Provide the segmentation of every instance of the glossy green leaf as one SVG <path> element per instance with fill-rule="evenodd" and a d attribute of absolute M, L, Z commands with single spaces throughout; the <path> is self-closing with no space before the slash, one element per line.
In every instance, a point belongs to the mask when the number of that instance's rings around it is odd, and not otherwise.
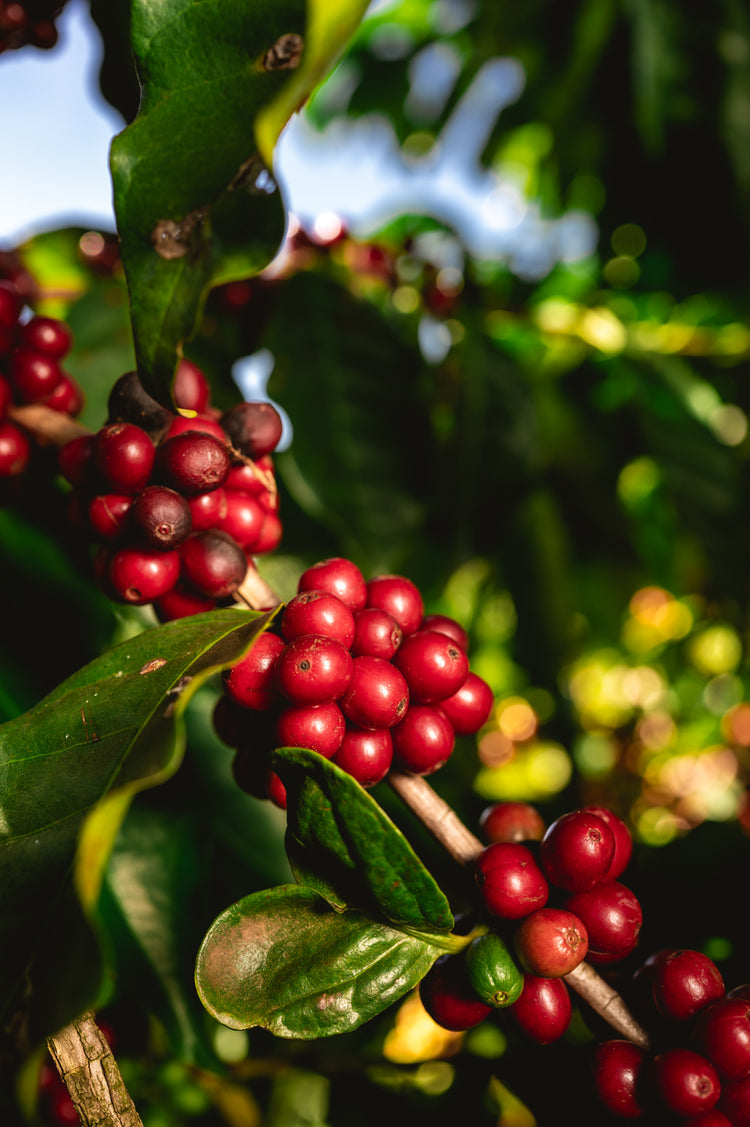
<path fill-rule="evenodd" d="M 194 333 L 207 292 L 214 285 L 256 274 L 272 259 L 281 241 L 285 220 L 283 204 L 269 171 L 272 151 L 280 130 L 327 69 L 362 14 L 363 0 L 339 0 L 333 6 L 311 1 L 310 15 L 304 0 L 259 0 L 251 5 L 241 0 L 134 0 L 130 35 L 143 90 L 137 118 L 112 142 L 111 159 L 116 212 L 124 266 L 130 292 L 137 363 L 144 383 L 161 402 L 170 403 L 170 387 L 180 345 Z M 266 108 L 262 121 L 262 144 L 253 128 Z"/>
<path fill-rule="evenodd" d="M 307 38 L 301 64 L 273 102 L 262 110 L 258 117 L 256 129 L 260 151 L 268 165 L 272 165 L 274 145 L 286 121 L 302 104 L 316 85 L 323 79 L 338 55 L 356 29 L 369 5 L 370 0 L 308 0 Z"/>
<path fill-rule="evenodd" d="M 354 911 L 337 912 L 313 890 L 298 886 L 283 886 L 249 896 L 222 913 L 209 929 L 198 955 L 195 981 L 203 1004 L 221 1022 L 235 1029 L 260 1025 L 281 1037 L 309 1039 L 351 1031 L 379 1013 L 418 983 L 443 950 L 424 938 L 405 934 Z"/>
<path fill-rule="evenodd" d="M 120 823 L 135 792 L 166 780 L 178 766 L 184 745 L 183 711 L 189 698 L 210 673 L 238 659 L 268 622 L 270 616 L 225 609 L 180 620 L 143 633 L 114 648 L 71 676 L 33 709 L 0 727 L 0 881 L 5 895 L 0 937 L 4 957 L 0 974 L 0 1007 L 4 1013 L 34 981 L 36 956 L 50 933 L 56 935 L 56 946 L 44 961 L 43 972 L 50 975 L 49 957 L 61 968 L 66 964 L 66 933 L 53 932 L 60 902 L 67 896 L 71 878 L 84 911 L 93 911 L 99 892 L 104 868 Z M 79 997 L 75 981 L 69 985 L 71 1016 L 92 999 Z M 44 995 L 32 993 L 34 1005 L 44 1010 Z"/>
<path fill-rule="evenodd" d="M 348 774 L 322 756 L 304 749 L 287 748 L 276 751 L 273 764 L 286 786 L 288 822 L 286 848 L 297 881 L 315 889 L 337 907 L 353 906 L 382 915 L 397 927 L 449 932 L 454 922 L 447 899 L 404 836 L 369 793 Z"/>

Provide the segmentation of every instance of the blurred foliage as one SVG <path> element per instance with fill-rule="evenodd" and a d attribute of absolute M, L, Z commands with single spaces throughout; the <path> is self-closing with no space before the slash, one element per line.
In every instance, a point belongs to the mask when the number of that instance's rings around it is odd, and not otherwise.
<path fill-rule="evenodd" d="M 294 438 L 277 460 L 284 526 L 283 548 L 259 566 L 283 597 L 293 594 L 298 571 L 326 555 L 348 555 L 368 574 L 395 570 L 418 582 L 429 610 L 454 615 L 470 633 L 472 667 L 492 684 L 498 704 L 478 742 L 465 739 L 433 784 L 474 830 L 483 805 L 507 796 L 536 802 L 548 820 L 584 802 L 607 803 L 629 820 L 638 842 L 628 881 L 644 904 L 645 924 L 636 961 L 663 945 L 709 950 L 732 985 L 748 978 L 740 888 L 750 869 L 749 435 L 750 18 L 736 0 L 687 9 L 674 0 L 512 5 L 466 0 L 404 0 L 376 5 L 333 75 L 311 101 L 306 116 L 324 138 L 380 118 L 391 128 L 402 169 L 429 184 L 430 160 L 451 167 L 457 112 L 480 140 L 482 163 L 470 168 L 486 196 L 511 202 L 519 223 L 501 248 L 491 226 L 469 239 L 469 222 L 426 195 L 420 210 L 410 192 L 378 233 L 335 221 L 289 225 L 283 251 L 263 274 L 215 289 L 187 354 L 205 369 L 221 406 L 237 400 L 243 356 L 272 368 L 267 391 L 289 416 Z M 210 722 L 215 686 L 199 692 L 188 714 L 189 745 L 184 766 L 169 784 L 135 801 L 114 854 L 100 908 L 111 941 L 108 1001 L 129 1086 L 147 1127 L 373 1124 L 404 1110 L 445 1125 L 461 1116 L 499 1127 L 554 1123 L 588 1041 L 602 1031 L 590 1014 L 579 1015 L 562 1045 L 535 1050 L 497 1017 L 463 1037 L 438 1030 L 412 996 L 353 1033 L 301 1046 L 264 1033 L 223 1030 L 195 1005 L 191 955 L 216 912 L 235 899 L 288 879 L 281 812 L 239 792 Z M 0 650 L 2 715 L 16 717 L 108 645 L 155 625 L 150 611 L 111 607 L 87 577 L 87 550 L 65 526 L 64 489 L 43 459 L 25 490 L 0 513 L 0 539 L 8 592 Z M 69 368 L 88 391 L 87 424 L 102 424 L 108 387 L 133 361 L 123 276 L 105 236 L 72 230 L 37 237 L 19 251 L 40 285 L 36 307 L 68 317 L 77 337 Z M 456 912 L 471 906 L 461 873 L 447 872 L 441 851 L 385 786 L 375 795 L 440 880 Z M 119 106 L 132 119 L 134 107 L 118 22 L 105 4 L 91 5 L 107 31 L 106 75 L 124 74 Z M 498 60 L 516 60 L 521 79 L 501 109 L 479 97 Z M 576 1085 L 576 1105 L 585 1122 L 601 1120 Z M 43 1100 L 33 1123 L 50 1123 Z"/>

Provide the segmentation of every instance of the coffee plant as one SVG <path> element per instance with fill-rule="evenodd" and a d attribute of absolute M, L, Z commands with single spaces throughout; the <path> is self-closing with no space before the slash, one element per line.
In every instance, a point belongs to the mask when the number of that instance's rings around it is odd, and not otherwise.
<path fill-rule="evenodd" d="M 561 1121 L 745 1127 L 750 1123 L 750 962 L 745 891 L 750 861 L 750 537 L 748 533 L 748 74 L 750 24 L 737 4 L 692 13 L 675 3 L 541 5 L 522 10 L 476 0 L 145 0 L 0 3 L 0 51 L 15 59 L 54 46 L 76 4 L 102 41 L 101 92 L 124 120 L 109 153 L 117 231 L 64 227 L 0 248 L 0 543 L 5 593 L 0 641 L 0 1010 L 0 1114 L 8 1127 L 285 1127 L 381 1123 L 385 1115 L 518 1127 Z M 294 158 L 285 165 L 286 125 L 316 174 L 332 152 L 360 174 L 347 198 L 335 170 L 326 179 L 327 211 L 296 214 Z M 373 201 L 363 220 L 355 193 Z"/>

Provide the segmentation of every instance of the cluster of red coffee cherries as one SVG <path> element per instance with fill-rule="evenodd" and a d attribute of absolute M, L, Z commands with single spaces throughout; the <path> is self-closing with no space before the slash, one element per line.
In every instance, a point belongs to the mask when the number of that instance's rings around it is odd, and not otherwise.
<path fill-rule="evenodd" d="M 656 1121 L 672 1115 L 688 1127 L 748 1127 L 750 1123 L 750 983 L 726 992 L 722 975 L 713 961 L 701 952 L 687 949 L 670 949 L 656 952 L 633 974 L 628 1001 L 651 1034 L 653 1046 L 649 1051 L 626 1040 L 614 1039 L 598 1044 L 593 1053 L 594 1084 L 601 1103 L 616 1116 L 629 1119 L 648 1117 Z"/>
<path fill-rule="evenodd" d="M 135 371 L 121 377 L 110 392 L 108 422 L 97 432 L 70 439 L 59 451 L 59 468 L 71 485 L 70 512 L 72 521 L 100 545 L 94 566 L 99 584 L 112 599 L 135 605 L 152 604 L 163 622 L 208 610 L 235 595 L 255 557 L 276 548 L 282 535 L 272 458 L 282 432 L 282 421 L 276 409 L 268 402 L 243 402 L 222 413 L 210 406 L 210 387 L 199 367 L 183 359 L 177 369 L 174 390 L 177 413 L 167 410 L 146 393 Z"/>
<path fill-rule="evenodd" d="M 21 319 L 25 301 L 11 280 L 3 279 L 0 283 L 0 480 L 8 481 L 18 478 L 26 472 L 33 454 L 33 442 L 26 430 L 8 417 L 13 406 L 38 404 L 75 417 L 83 407 L 83 394 L 75 380 L 61 368 L 61 362 L 72 347 L 72 335 L 65 323 L 50 317 L 35 315 L 26 320 Z"/>
<path fill-rule="evenodd" d="M 267 751 L 283 746 L 308 748 L 330 759 L 367 788 L 377 784 L 395 767 L 416 775 L 429 775 L 443 765 L 452 753 L 456 736 L 475 732 L 486 722 L 494 699 L 489 685 L 469 670 L 466 633 L 456 621 L 444 615 L 425 615 L 422 596 L 413 581 L 399 575 L 384 575 L 366 581 L 361 571 L 348 559 L 332 558 L 309 567 L 298 580 L 298 593 L 284 606 L 277 632 L 269 629 L 257 639 L 245 658 L 223 674 L 224 694 L 217 703 L 213 721 L 222 740 L 236 750 L 234 770 L 239 786 L 253 794 L 269 797 L 282 807 L 287 803 L 282 782 L 267 766 Z"/>
<path fill-rule="evenodd" d="M 58 35 L 55 21 L 65 6 L 66 0 L 0 0 L 0 52 L 29 45 L 48 50 L 56 45 Z"/>
<path fill-rule="evenodd" d="M 561 1037 L 569 1025 L 572 1011 L 569 993 L 563 979 L 588 956 L 590 962 L 605 965 L 621 960 L 635 948 L 643 916 L 636 897 L 618 879 L 632 856 L 632 838 L 623 820 L 605 807 L 584 807 L 561 816 L 547 828 L 534 807 L 524 803 L 500 803 L 485 809 L 480 823 L 488 844 L 474 859 L 474 877 L 480 893 L 481 909 L 491 928 L 503 936 L 524 977 L 520 996 L 506 1008 L 518 1027 L 538 1044 L 547 1044 Z M 461 955 L 435 966 L 423 982 L 421 992 L 427 1009 L 437 1022 L 453 1030 L 467 1029 L 483 1020 L 493 1009 L 479 999 L 463 969 Z"/>

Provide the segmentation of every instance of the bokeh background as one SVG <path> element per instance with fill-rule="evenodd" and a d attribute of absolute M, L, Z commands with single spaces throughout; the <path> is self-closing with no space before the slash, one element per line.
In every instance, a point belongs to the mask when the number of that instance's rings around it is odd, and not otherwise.
<path fill-rule="evenodd" d="M 496 691 L 496 709 L 478 740 L 466 740 L 433 783 L 475 830 L 484 805 L 507 798 L 533 801 L 548 820 L 585 802 L 610 805 L 631 825 L 637 847 L 628 882 L 643 902 L 645 919 L 640 948 L 623 975 L 661 946 L 696 947 L 717 960 L 730 986 L 750 979 L 745 902 L 750 850 L 750 670 L 747 659 L 750 544 L 748 509 L 750 122 L 750 15 L 736 0 L 686 7 L 673 0 L 581 0 L 510 5 L 470 0 L 376 1 L 343 60 L 280 141 L 276 177 L 290 213 L 284 246 L 264 274 L 214 291 L 188 354 L 210 375 L 219 404 L 249 393 L 270 395 L 287 417 L 285 448 L 277 458 L 285 539 L 261 571 L 288 598 L 303 567 L 328 555 L 348 555 L 369 575 L 395 570 L 418 582 L 430 610 L 454 615 L 471 633 L 471 665 Z M 570 1092 L 570 1068 L 599 1029 L 579 1016 L 563 1046 L 532 1050 L 499 1018 L 460 1038 L 440 1035 L 412 999 L 358 1033 L 305 1049 L 211 1028 L 190 997 L 190 952 L 215 907 L 286 877 L 281 813 L 231 790 L 228 760 L 210 728 L 215 686 L 194 705 L 186 765 L 172 784 L 136 802 L 113 867 L 106 912 L 117 943 L 109 1008 L 122 1027 L 127 1075 L 148 1127 L 375 1123 L 399 1105 L 446 1124 L 460 1114 L 504 1127 L 551 1123 L 561 1101 L 587 1098 Z M 70 0 L 59 20 L 60 42 L 50 53 L 27 47 L 0 57 L 0 94 L 5 108 L 0 238 L 8 260 L 32 277 L 34 307 L 68 318 L 77 339 L 68 368 L 87 390 L 86 423 L 101 426 L 110 383 L 132 365 L 126 294 L 117 261 L 106 162 L 108 141 L 134 111 L 133 78 L 100 5 Z M 11 600 L 0 647 L 3 715 L 17 715 L 102 648 L 155 624 L 150 611 L 114 608 L 92 587 L 87 550 L 66 528 L 61 486 L 43 478 L 0 513 L 0 542 Z M 134 931 L 118 873 L 167 832 L 190 910 L 173 978 L 167 982 Z M 435 872 L 446 862 L 384 789 L 376 797 L 409 827 Z M 220 1092 L 197 1066 L 195 1044 L 207 1045 L 231 1072 Z M 468 898 L 459 873 L 443 876 L 459 910 Z"/>

